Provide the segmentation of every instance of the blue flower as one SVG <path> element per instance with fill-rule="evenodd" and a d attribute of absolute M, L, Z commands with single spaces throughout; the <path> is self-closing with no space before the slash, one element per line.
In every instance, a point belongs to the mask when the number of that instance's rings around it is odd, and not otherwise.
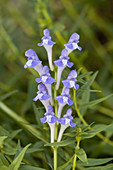
<path fill-rule="evenodd" d="M 50 105 L 47 106 L 47 112 L 43 115 L 45 115 L 45 117 L 40 119 L 42 123 L 47 123 L 45 122 L 52 124 L 58 121 L 58 118 L 56 117 L 54 112 L 53 111 L 53 107 Z"/>
<path fill-rule="evenodd" d="M 67 44 L 64 44 L 65 48 L 68 50 L 68 54 L 72 52 L 73 50 L 77 49 L 81 51 L 83 49 L 79 46 L 78 45 L 80 36 L 76 33 L 73 33 L 70 38 Z"/>
<path fill-rule="evenodd" d="M 44 46 L 44 47 L 46 50 L 48 55 L 48 59 L 51 71 L 52 69 L 53 71 L 52 57 L 52 48 L 55 43 L 55 41 L 54 43 L 51 39 L 50 33 L 48 29 L 46 29 L 43 31 L 44 35 L 42 38 L 42 42 L 37 44 L 39 45 L 37 46 Z"/>
<path fill-rule="evenodd" d="M 37 101 L 39 99 L 42 103 L 46 109 L 47 111 L 47 107 L 50 103 L 50 98 L 52 97 L 47 94 L 47 90 L 45 85 L 41 83 L 41 84 L 38 85 L 38 90 L 40 91 L 37 92 L 37 96 L 32 100 Z"/>
<path fill-rule="evenodd" d="M 54 81 L 55 83 L 55 79 L 50 76 L 49 70 L 48 66 L 44 66 L 42 72 L 41 76 L 39 77 L 41 78 L 36 78 L 36 80 L 35 78 L 36 82 L 40 83 L 41 81 L 44 85 L 45 84 L 46 87 L 48 91 L 48 94 L 52 97 L 52 90 L 51 85 Z M 52 98 L 51 99 L 51 104 L 53 104 Z"/>
<path fill-rule="evenodd" d="M 69 88 L 70 88 L 74 87 L 76 90 L 80 87 L 78 86 L 80 85 L 76 84 L 77 80 L 76 77 L 77 79 L 77 72 L 74 70 L 72 70 L 69 74 L 67 79 L 62 81 L 62 82 L 64 85 L 65 86 Z"/>
<path fill-rule="evenodd" d="M 58 118 L 60 118 L 61 114 L 63 108 L 66 104 L 71 105 L 75 102 L 71 100 L 69 92 L 70 92 L 70 89 L 66 87 L 64 87 L 60 96 L 55 97 L 55 99 L 59 102 L 58 113 Z"/>
<path fill-rule="evenodd" d="M 47 112 L 43 115 L 45 115 L 44 118 L 42 118 L 40 119 L 42 123 L 46 123 L 46 121 L 49 125 L 51 130 L 51 143 L 55 142 L 54 141 L 55 131 L 55 124 L 58 120 L 58 119 L 55 115 L 53 111 L 53 107 L 50 105 L 47 106 Z"/>
<path fill-rule="evenodd" d="M 73 117 L 71 116 L 72 112 L 72 110 L 73 109 L 69 108 L 66 113 L 63 117 L 64 118 L 60 118 L 58 121 L 61 125 L 60 131 L 59 134 L 57 142 L 58 140 L 58 142 L 61 141 L 62 136 L 66 128 L 70 126 L 72 127 L 76 126 L 76 123 L 73 123 L 72 119 L 73 121 Z"/>
<path fill-rule="evenodd" d="M 36 82 L 40 83 L 41 82 L 45 84 L 51 84 L 56 81 L 55 80 L 55 79 L 50 76 L 49 70 L 48 66 L 44 66 L 42 72 L 41 76 L 39 77 L 41 78 L 36 78 L 36 80 L 35 78 Z"/>
<path fill-rule="evenodd" d="M 31 68 L 32 67 L 41 75 L 43 67 L 42 65 L 42 61 L 40 61 L 36 53 L 33 49 L 30 49 L 25 52 L 25 56 L 26 56 L 28 60 L 24 66 L 25 70 L 28 66 L 29 67 Z"/>
<path fill-rule="evenodd" d="M 69 62 L 70 57 L 69 59 L 68 54 L 68 50 L 64 49 L 63 49 L 61 53 L 61 55 L 58 60 L 54 61 L 54 63 L 58 66 L 57 73 L 57 80 L 56 89 L 58 90 L 60 83 L 61 76 L 62 72 L 65 68 L 67 65 L 70 69 L 73 65 L 73 63 L 71 62 Z"/>

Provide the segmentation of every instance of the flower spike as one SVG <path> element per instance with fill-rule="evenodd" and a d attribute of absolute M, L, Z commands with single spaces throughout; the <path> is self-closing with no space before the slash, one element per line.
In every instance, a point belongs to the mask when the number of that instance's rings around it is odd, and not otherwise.
<path fill-rule="evenodd" d="M 70 88 L 74 87 L 76 90 L 80 87 L 78 86 L 80 85 L 76 84 L 77 80 L 76 77 L 77 79 L 77 72 L 74 70 L 72 70 L 69 74 L 66 80 L 63 80 L 62 82 L 64 85 L 65 86 L 69 88 Z"/>
<path fill-rule="evenodd" d="M 73 65 L 73 63 L 71 62 L 69 62 L 70 57 L 69 59 L 68 54 L 68 50 L 67 49 L 63 49 L 61 53 L 61 55 L 58 60 L 54 61 L 54 63 L 58 66 L 57 71 L 57 80 L 56 89 L 58 90 L 60 83 L 61 76 L 62 72 L 65 68 L 67 65 L 70 69 Z"/>
<path fill-rule="evenodd" d="M 72 127 L 77 126 L 75 125 L 77 124 L 72 122 L 73 118 L 71 115 L 72 113 L 72 109 L 70 109 L 72 108 L 68 109 L 66 113 L 63 117 L 64 118 L 61 118 L 58 120 L 61 125 L 60 131 L 59 134 L 57 142 L 58 140 L 58 142 L 61 141 L 62 136 L 66 128 L 70 126 Z"/>
<path fill-rule="evenodd" d="M 82 49 L 82 47 L 78 46 L 80 36 L 76 33 L 73 33 L 70 38 L 67 44 L 64 44 L 65 48 L 68 50 L 68 54 L 70 54 L 73 50 L 77 49 L 81 51 Z"/>
<path fill-rule="evenodd" d="M 52 57 L 52 48 L 55 43 L 55 41 L 54 43 L 51 39 L 50 33 L 48 29 L 46 29 L 43 31 L 44 35 L 42 38 L 42 42 L 37 44 L 39 45 L 37 46 L 44 46 L 45 50 L 46 49 L 48 56 L 49 65 L 51 70 L 53 71 Z"/>
<path fill-rule="evenodd" d="M 42 65 L 42 61 L 40 61 L 36 53 L 33 49 L 30 49 L 25 52 L 25 56 L 26 56 L 28 60 L 24 66 L 25 70 L 27 67 L 31 67 L 29 68 L 33 67 L 39 74 L 40 75 L 41 75 L 43 67 Z"/>
<path fill-rule="evenodd" d="M 41 84 L 38 85 L 38 90 L 40 91 L 37 92 L 37 96 L 32 100 L 37 101 L 39 99 L 42 103 L 46 109 L 47 111 L 47 107 L 50 103 L 50 98 L 52 97 L 47 94 L 47 90 L 45 85 L 41 83 Z"/>
<path fill-rule="evenodd" d="M 42 123 L 46 123 L 46 121 L 49 125 L 51 130 L 51 143 L 55 142 L 54 141 L 55 131 L 55 124 L 58 120 L 58 119 L 55 115 L 53 111 L 53 107 L 50 105 L 47 106 L 47 112 L 43 115 L 45 115 L 44 118 L 42 118 L 40 119 Z"/>

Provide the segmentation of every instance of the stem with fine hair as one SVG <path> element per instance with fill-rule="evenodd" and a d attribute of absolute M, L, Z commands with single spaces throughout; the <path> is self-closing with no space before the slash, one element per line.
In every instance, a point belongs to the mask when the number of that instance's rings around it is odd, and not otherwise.
<path fill-rule="evenodd" d="M 73 169 L 71 170 L 75 170 L 76 166 L 77 156 L 76 152 L 74 157 L 73 164 Z M 76 136 L 77 143 L 77 147 L 76 145 L 75 151 L 79 149 L 80 139 L 79 135 L 77 138 Z"/>
<path fill-rule="evenodd" d="M 57 147 L 53 147 L 54 155 L 54 170 L 58 169 L 57 168 Z M 56 121 L 55 126 L 55 141 L 57 141 L 57 127 L 58 125 Z M 57 118 L 57 104 L 56 100 L 54 100 L 54 101 L 55 111 L 55 115 Z M 57 92 L 56 87 L 55 85 L 54 95 L 54 99 L 56 98 L 55 97 L 57 96 Z M 55 67 L 55 80 L 57 80 L 57 72 Z"/>

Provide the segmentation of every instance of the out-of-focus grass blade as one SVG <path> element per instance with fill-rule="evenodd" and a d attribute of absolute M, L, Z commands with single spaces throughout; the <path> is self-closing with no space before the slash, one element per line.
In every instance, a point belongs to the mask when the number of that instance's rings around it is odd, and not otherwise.
<path fill-rule="evenodd" d="M 100 99 L 95 100 L 91 101 L 88 103 L 86 103 L 82 105 L 80 105 L 80 108 L 86 107 L 90 108 L 91 107 L 104 101 L 105 100 L 106 100 L 112 96 L 113 96 L 113 94 L 111 94 L 107 96 Z"/>
<path fill-rule="evenodd" d="M 2 101 L 6 99 L 12 95 L 18 92 L 18 90 L 14 90 L 10 92 L 5 94 L 0 97 L 0 101 Z"/>
<path fill-rule="evenodd" d="M 32 126 L 25 120 L 19 116 L 13 111 L 9 108 L 2 102 L 0 102 L 0 109 L 1 109 L 9 116 L 17 122 L 22 126 L 28 131 L 34 135 L 36 137 L 41 140 L 45 143 L 49 143 L 44 139 L 44 135 L 43 137 L 41 132 L 37 130 Z"/>

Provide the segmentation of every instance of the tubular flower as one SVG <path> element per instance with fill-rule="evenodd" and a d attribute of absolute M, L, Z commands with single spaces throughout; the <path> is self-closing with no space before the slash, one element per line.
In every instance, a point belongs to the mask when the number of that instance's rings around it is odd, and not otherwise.
<path fill-rule="evenodd" d="M 60 118 L 61 114 L 63 108 L 66 104 L 71 105 L 75 102 L 71 100 L 69 92 L 70 92 L 70 89 L 66 87 L 64 87 L 60 96 L 55 97 L 55 98 L 58 102 L 59 103 L 58 112 L 58 118 Z"/>
<path fill-rule="evenodd" d="M 76 33 L 73 33 L 70 38 L 67 44 L 64 44 L 65 48 L 68 50 L 68 54 L 70 54 L 73 50 L 77 49 L 81 51 L 82 49 L 82 47 L 78 46 L 80 36 Z"/>
<path fill-rule="evenodd" d="M 42 61 L 40 61 L 36 53 L 33 49 L 30 49 L 25 52 L 25 56 L 26 56 L 28 60 L 24 66 L 25 70 L 27 67 L 31 67 L 29 68 L 33 67 L 39 74 L 40 75 L 41 75 L 43 67 L 42 65 Z"/>
<path fill-rule="evenodd" d="M 73 123 L 72 119 L 73 121 L 73 117 L 71 116 L 72 112 L 72 110 L 73 109 L 69 108 L 66 113 L 63 117 L 64 118 L 61 118 L 58 120 L 61 125 L 61 126 L 58 138 L 58 142 L 61 141 L 62 136 L 66 128 L 70 126 L 72 127 L 76 126 L 76 123 Z"/>
<path fill-rule="evenodd" d="M 53 107 L 50 105 L 47 106 L 47 112 L 43 115 L 45 115 L 44 118 L 42 118 L 40 119 L 42 123 L 46 123 L 46 121 L 49 125 L 51 130 L 51 143 L 55 142 L 54 141 L 55 129 L 55 124 L 58 120 L 57 116 L 56 118 L 54 111 L 53 113 Z"/>
<path fill-rule="evenodd" d="M 67 65 L 70 69 L 73 65 L 73 63 L 71 62 L 69 62 L 70 57 L 69 59 L 68 54 L 68 50 L 67 49 L 63 49 L 61 53 L 61 55 L 58 60 L 57 60 L 53 62 L 58 66 L 57 71 L 57 80 L 56 89 L 58 90 L 60 84 L 60 80 L 61 78 L 62 72 L 65 68 Z"/>
<path fill-rule="evenodd" d="M 45 84 L 46 87 L 48 91 L 48 93 L 52 98 L 52 92 L 51 85 L 54 81 L 55 83 L 55 79 L 50 76 L 49 70 L 48 66 L 44 66 L 42 72 L 41 76 L 39 77 L 41 78 L 36 78 L 36 80 L 35 78 L 36 82 L 40 83 L 41 81 L 44 85 Z M 52 100 L 51 101 L 52 103 Z"/>
<path fill-rule="evenodd" d="M 74 70 L 72 70 L 69 74 L 66 80 L 63 80 L 62 82 L 64 85 L 65 86 L 69 88 L 70 88 L 74 87 L 76 90 L 80 87 L 78 86 L 80 85 L 76 84 L 77 80 L 76 77 L 77 79 L 77 72 Z"/>
<path fill-rule="evenodd" d="M 42 38 L 42 42 L 37 44 L 39 45 L 37 46 L 44 46 L 44 47 L 46 50 L 48 55 L 48 59 L 51 71 L 52 69 L 53 71 L 52 57 L 52 48 L 55 43 L 55 41 L 54 43 L 51 39 L 50 33 L 48 29 L 46 29 L 43 31 L 44 35 Z"/>
<path fill-rule="evenodd" d="M 37 96 L 32 100 L 37 101 L 39 99 L 42 103 L 46 109 L 47 111 L 47 107 L 50 103 L 50 98 L 52 97 L 47 94 L 47 90 L 45 85 L 41 83 L 41 84 L 38 85 L 38 90 L 40 91 L 37 92 Z"/>

